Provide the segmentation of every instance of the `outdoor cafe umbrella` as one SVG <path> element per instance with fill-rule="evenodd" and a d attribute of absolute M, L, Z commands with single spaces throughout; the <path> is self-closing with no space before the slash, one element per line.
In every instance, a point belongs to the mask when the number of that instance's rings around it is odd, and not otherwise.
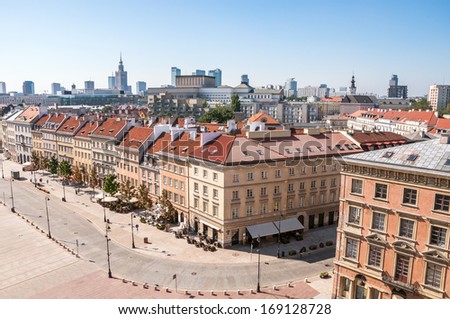
<path fill-rule="evenodd" d="M 132 197 L 129 201 L 129 203 L 137 203 L 139 201 L 136 197 Z"/>
<path fill-rule="evenodd" d="M 110 196 L 107 196 L 109 197 L 105 197 L 103 200 L 102 198 L 102 202 L 114 202 L 118 201 L 118 198 Z"/>
<path fill-rule="evenodd" d="M 99 199 L 103 199 L 104 197 L 105 196 L 101 193 L 94 196 L 96 197 L 94 198 Z"/>

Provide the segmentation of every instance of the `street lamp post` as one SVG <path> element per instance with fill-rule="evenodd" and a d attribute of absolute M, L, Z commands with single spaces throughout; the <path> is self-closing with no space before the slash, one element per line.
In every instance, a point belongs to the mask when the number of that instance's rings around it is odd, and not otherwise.
<path fill-rule="evenodd" d="M 281 219 L 282 215 L 281 213 L 279 217 L 278 228 L 278 236 L 277 253 L 277 258 L 280 258 L 280 249 L 281 233 Z"/>
<path fill-rule="evenodd" d="M 131 224 L 131 233 L 132 243 L 132 247 L 133 249 L 137 247 L 135 247 L 134 237 L 134 233 L 133 218 L 133 216 L 134 218 L 133 213 L 130 214 Z"/>
<path fill-rule="evenodd" d="M 50 200 L 49 196 L 46 196 L 45 199 L 46 214 L 48 227 L 48 236 L 51 240 L 52 236 L 51 235 L 50 224 L 49 219 L 48 206 L 47 202 Z"/>
<path fill-rule="evenodd" d="M 65 187 L 65 180 L 64 177 L 62 181 L 63 191 L 63 196 L 62 201 L 66 202 L 66 198 Z"/>
<path fill-rule="evenodd" d="M 11 211 L 14 212 L 15 212 L 14 199 L 13 188 L 12 184 L 13 186 L 13 182 L 14 180 L 11 176 L 10 182 L 10 186 L 11 196 L 12 204 Z"/>
<path fill-rule="evenodd" d="M 105 234 L 106 242 L 107 254 L 108 272 L 108 276 L 109 278 L 113 278 L 112 275 L 110 261 L 110 255 L 111 255 L 109 247 L 109 242 L 110 240 L 108 236 L 108 232 L 110 229 L 109 225 L 107 223 L 106 225 L 106 229 Z"/>
<path fill-rule="evenodd" d="M 257 287 L 256 291 L 259 293 L 261 292 L 260 289 L 260 236 L 258 234 L 258 257 L 257 274 Z"/>

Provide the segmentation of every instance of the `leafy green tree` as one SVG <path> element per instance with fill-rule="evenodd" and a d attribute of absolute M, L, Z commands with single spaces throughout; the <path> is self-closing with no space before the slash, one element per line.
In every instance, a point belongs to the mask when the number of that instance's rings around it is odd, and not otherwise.
<path fill-rule="evenodd" d="M 89 187 L 91 187 L 93 191 L 93 194 L 95 194 L 95 187 L 99 185 L 99 178 L 95 166 L 92 166 L 92 167 L 89 173 L 88 177 L 89 183 Z"/>
<path fill-rule="evenodd" d="M 424 98 L 423 98 L 418 101 L 413 101 L 412 104 L 405 110 L 431 110 L 432 108 L 429 102 Z"/>
<path fill-rule="evenodd" d="M 161 195 L 159 199 L 159 203 L 161 206 L 161 212 L 162 218 L 169 222 L 169 223 L 173 223 L 176 219 L 177 212 L 170 200 L 168 198 L 168 192 L 165 190 L 163 190 Z"/>
<path fill-rule="evenodd" d="M 137 197 L 139 202 L 139 208 L 143 208 L 144 209 L 149 210 L 152 208 L 153 204 L 148 188 L 145 183 L 143 183 L 138 187 L 137 192 Z"/>
<path fill-rule="evenodd" d="M 238 94 L 237 95 L 236 93 L 232 95 L 231 100 L 231 108 L 233 112 L 240 112 L 241 110 L 241 106 Z"/>
<path fill-rule="evenodd" d="M 67 182 L 68 178 L 72 175 L 72 170 L 71 165 L 68 161 L 64 160 L 60 162 L 58 166 L 58 171 L 59 175 L 63 177 L 63 182 Z"/>
<path fill-rule="evenodd" d="M 89 173 L 86 169 L 86 167 L 82 164 L 80 167 L 80 173 L 82 178 L 82 182 L 84 183 L 87 183 L 89 179 Z"/>
<path fill-rule="evenodd" d="M 35 170 L 39 169 L 40 165 L 40 154 L 36 151 L 32 151 L 31 156 L 31 162 Z"/>
<path fill-rule="evenodd" d="M 49 159 L 40 155 L 40 169 L 43 170 L 48 169 L 49 163 Z"/>
<path fill-rule="evenodd" d="M 117 176 L 113 174 L 110 174 L 106 176 L 105 181 L 103 186 L 103 190 L 111 196 L 112 196 L 117 193 L 119 188 L 119 184 L 116 181 Z"/>
<path fill-rule="evenodd" d="M 58 172 L 59 163 L 57 159 L 53 156 L 52 156 L 48 163 L 48 167 L 47 165 L 48 170 L 51 174 L 56 175 Z"/>
<path fill-rule="evenodd" d="M 129 202 L 133 196 L 134 196 L 136 191 L 134 186 L 131 184 L 130 180 L 126 180 L 125 182 L 120 183 L 119 187 L 119 191 L 123 200 L 126 202 Z"/>
<path fill-rule="evenodd" d="M 73 181 L 78 184 L 82 183 L 83 182 L 83 178 L 80 167 L 79 168 L 76 164 L 73 169 Z"/>
<path fill-rule="evenodd" d="M 224 106 L 218 106 L 215 108 L 210 110 L 204 114 L 200 117 L 199 122 L 208 123 L 215 122 L 222 123 L 226 123 L 228 119 L 229 120 L 235 117 L 231 108 L 232 107 Z"/>

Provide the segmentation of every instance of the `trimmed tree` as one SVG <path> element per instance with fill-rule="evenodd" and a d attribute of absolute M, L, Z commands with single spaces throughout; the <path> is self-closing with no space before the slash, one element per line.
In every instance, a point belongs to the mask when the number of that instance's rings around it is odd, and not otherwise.
<path fill-rule="evenodd" d="M 39 169 L 41 164 L 39 163 L 41 162 L 40 158 L 40 154 L 36 151 L 32 151 L 31 156 L 31 162 L 33 166 L 34 170 L 38 170 Z"/>
<path fill-rule="evenodd" d="M 119 191 L 123 200 L 128 203 L 135 194 L 135 187 L 131 184 L 130 180 L 126 180 L 126 181 L 121 183 L 119 187 Z"/>
<path fill-rule="evenodd" d="M 63 182 L 66 183 L 68 179 L 72 174 L 72 170 L 71 165 L 68 161 L 64 160 L 60 162 L 58 166 L 58 171 L 59 175 L 63 177 Z"/>
<path fill-rule="evenodd" d="M 138 187 L 137 192 L 137 197 L 139 202 L 139 208 L 149 210 L 152 208 L 153 204 L 148 188 L 145 183 L 143 183 Z"/>
<path fill-rule="evenodd" d="M 168 198 L 168 192 L 165 190 L 162 191 L 162 196 L 160 196 L 159 200 L 160 206 L 161 204 L 162 217 L 170 223 L 172 223 L 176 220 L 176 216 L 177 212 L 170 200 Z"/>
<path fill-rule="evenodd" d="M 95 193 L 95 187 L 98 186 L 99 182 L 99 180 L 95 166 L 92 166 L 92 168 L 90 171 L 89 176 L 88 174 L 89 187 L 91 187 L 93 191 L 93 197 Z"/>
<path fill-rule="evenodd" d="M 59 163 L 57 159 L 53 156 L 52 156 L 48 163 L 47 169 L 51 174 L 56 175 L 58 172 Z"/>
<path fill-rule="evenodd" d="M 73 169 L 73 181 L 78 184 L 81 184 L 83 181 L 83 177 L 81 171 L 81 169 L 77 166 L 76 165 Z"/>
<path fill-rule="evenodd" d="M 241 106 L 238 94 L 237 95 L 236 93 L 232 95 L 231 100 L 231 108 L 233 112 L 240 112 L 241 110 Z"/>
<path fill-rule="evenodd" d="M 112 196 L 118 192 L 119 186 L 117 182 L 116 181 L 117 176 L 113 174 L 110 174 L 106 176 L 105 181 L 103 186 L 103 190 L 111 196 Z"/>

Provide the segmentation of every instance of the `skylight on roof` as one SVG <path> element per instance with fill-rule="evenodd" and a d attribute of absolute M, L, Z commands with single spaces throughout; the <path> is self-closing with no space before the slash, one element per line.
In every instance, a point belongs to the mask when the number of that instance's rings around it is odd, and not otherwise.
<path fill-rule="evenodd" d="M 447 159 L 444 165 L 446 166 L 450 166 L 450 159 Z"/>
<path fill-rule="evenodd" d="M 385 152 L 382 157 L 385 158 L 391 158 L 394 153 L 395 152 L 387 151 L 389 152 Z"/>
<path fill-rule="evenodd" d="M 351 145 L 347 144 L 345 144 L 345 146 L 348 150 L 352 150 L 353 149 Z"/>
<path fill-rule="evenodd" d="M 214 154 L 217 153 L 218 150 L 216 149 L 215 149 L 209 153 L 212 155 Z"/>
<path fill-rule="evenodd" d="M 248 156 L 248 151 L 242 151 L 242 153 L 246 156 Z"/>
<path fill-rule="evenodd" d="M 339 149 L 337 150 L 342 150 L 340 151 L 344 150 L 342 146 L 339 144 L 337 144 L 336 147 L 337 148 Z"/>
<path fill-rule="evenodd" d="M 311 147 L 307 147 L 308 152 L 313 152 L 312 148 Z"/>
<path fill-rule="evenodd" d="M 297 153 L 301 153 L 301 149 L 300 148 L 296 148 L 296 151 Z"/>
<path fill-rule="evenodd" d="M 291 154 L 291 153 L 290 149 L 286 148 L 285 147 L 285 151 L 287 154 Z"/>
<path fill-rule="evenodd" d="M 207 148 L 205 148 L 201 150 L 201 153 L 203 153 L 207 151 Z"/>
<path fill-rule="evenodd" d="M 255 151 L 260 155 L 262 155 L 262 151 L 258 149 L 258 150 Z"/>
<path fill-rule="evenodd" d="M 331 146 L 327 146 L 327 147 L 331 152 L 333 150 Z"/>
<path fill-rule="evenodd" d="M 323 147 L 321 146 L 317 146 L 317 148 L 321 153 L 323 151 Z"/>
<path fill-rule="evenodd" d="M 418 157 L 418 155 L 416 154 L 412 154 L 407 157 L 407 161 L 415 161 Z"/>

